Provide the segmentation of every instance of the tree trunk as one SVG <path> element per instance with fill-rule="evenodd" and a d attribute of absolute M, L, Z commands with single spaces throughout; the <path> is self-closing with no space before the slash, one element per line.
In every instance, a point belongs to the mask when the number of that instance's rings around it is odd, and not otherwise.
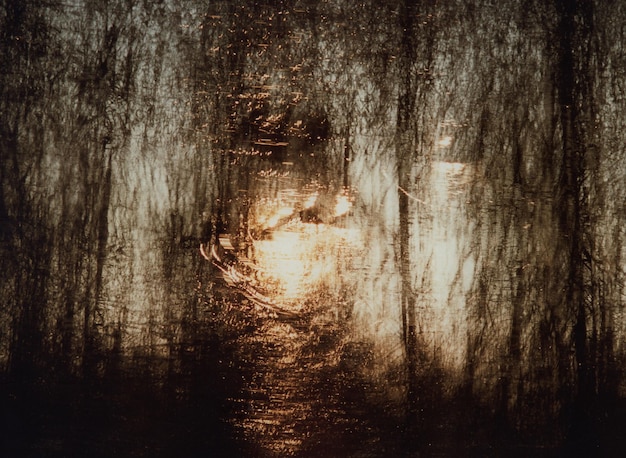
<path fill-rule="evenodd" d="M 415 41 L 414 21 L 417 13 L 417 2 L 413 0 L 404 0 L 400 8 L 401 44 L 399 67 L 399 82 L 396 135 L 396 156 L 398 173 L 399 231 L 399 246 L 401 289 L 401 308 L 404 344 L 407 364 L 408 387 L 408 409 L 411 416 L 416 415 L 418 394 L 417 381 L 417 344 L 415 298 L 412 286 L 410 240 L 410 207 L 407 193 L 410 188 L 410 181 L 412 164 L 416 150 L 416 128 L 414 115 L 416 94 L 415 76 L 413 70 L 416 61 L 417 49 Z"/>
<path fill-rule="evenodd" d="M 588 200 L 589 172 L 586 161 L 588 152 L 585 126 L 592 103 L 591 95 L 586 89 L 590 77 L 588 73 L 589 61 L 589 45 L 593 16 L 590 0 L 559 0 L 556 7 L 559 15 L 558 32 L 560 38 L 558 58 L 557 79 L 558 102 L 560 111 L 562 158 L 557 214 L 561 233 L 561 242 L 567 262 L 564 304 L 565 320 L 573 323 L 571 342 L 574 351 L 575 373 L 575 390 L 573 394 L 573 416 L 569 434 L 573 444 L 579 443 L 583 437 L 585 445 L 591 445 L 595 442 L 592 424 L 592 412 L 596 397 L 594 359 L 594 344 L 597 324 L 595 319 L 597 303 L 594 297 L 591 259 L 589 255 L 592 251 L 588 223 L 590 213 Z M 563 348 L 560 365 L 565 365 L 569 357 Z"/>

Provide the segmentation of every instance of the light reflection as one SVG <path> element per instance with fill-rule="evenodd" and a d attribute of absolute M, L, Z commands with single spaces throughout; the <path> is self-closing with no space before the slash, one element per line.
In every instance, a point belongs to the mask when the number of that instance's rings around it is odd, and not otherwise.
<path fill-rule="evenodd" d="M 262 329 L 256 336 L 263 347 L 271 350 L 260 352 L 256 359 L 254 380 L 249 385 L 250 395 L 241 399 L 242 416 L 234 425 L 267 456 L 299 456 L 304 440 L 301 428 L 321 414 L 309 394 L 315 382 L 315 374 L 340 363 L 340 347 L 311 352 L 309 346 L 325 333 L 319 329 L 344 326 L 337 318 L 345 301 L 339 300 L 363 275 L 364 240 L 367 228 L 354 219 L 358 217 L 351 214 L 354 197 L 346 190 L 328 189 L 316 182 L 304 184 L 291 177 L 279 183 L 251 205 L 250 212 L 247 254 L 254 265 L 254 277 L 267 300 L 261 301 L 248 290 L 243 294 L 257 304 L 262 301 L 265 309 L 282 311 L 289 314 L 289 320 L 265 320 Z M 304 332 L 293 325 L 292 317 L 312 317 L 315 332 Z M 337 404 L 331 402 L 322 412 L 326 416 L 341 416 L 341 411 Z M 380 280 L 380 293 L 383 297 L 390 282 L 385 278 Z M 251 280 L 235 284 L 238 289 L 254 284 Z M 233 250 L 238 265 L 242 263 L 243 254 Z"/>
<path fill-rule="evenodd" d="M 318 198 L 319 194 L 316 192 L 312 194 L 305 200 L 303 207 L 305 209 L 312 208 L 315 204 Z"/>
<path fill-rule="evenodd" d="M 300 223 L 291 225 L 287 230 L 278 230 L 273 232 L 270 239 L 254 241 L 255 261 L 264 274 L 268 282 L 276 286 L 273 292 L 275 300 L 282 303 L 299 304 L 306 295 L 325 284 L 329 284 L 335 281 L 338 267 L 336 253 L 341 247 L 350 249 L 354 249 L 359 240 L 358 232 L 354 229 L 344 229 L 325 224 Z"/>
<path fill-rule="evenodd" d="M 278 188 L 256 200 L 250 209 L 250 224 L 245 254 L 233 246 L 243 247 L 244 243 L 233 244 L 227 236 L 219 237 L 218 248 L 209 253 L 201 245 L 201 254 L 216 266 L 227 283 L 255 304 L 290 320 L 264 320 L 263 329 L 256 337 L 263 346 L 277 350 L 260 354 L 255 364 L 256 370 L 253 382 L 249 386 L 250 396 L 241 398 L 242 418 L 234 423 L 244 435 L 270 456 L 295 456 L 303 444 L 302 434 L 294 427 L 299 424 L 306 424 L 315 413 L 314 406 L 303 393 L 309 390 L 308 382 L 310 371 L 318 371 L 330 364 L 339 364 L 338 353 L 311 353 L 304 351 L 313 334 L 304 334 L 293 326 L 293 318 L 313 309 L 327 310 L 342 302 L 336 299 L 345 290 L 342 286 L 355 280 L 356 272 L 350 266 L 351 260 L 363 254 L 362 226 L 353 229 L 351 220 L 352 198 L 347 190 L 329 190 L 315 182 L 304 185 L 292 177 L 278 183 Z M 336 314 L 316 313 L 316 323 L 326 326 L 340 313 L 337 309 Z"/>
<path fill-rule="evenodd" d="M 429 230 L 422 236 L 429 239 L 425 246 L 430 247 L 422 254 L 429 260 L 428 273 L 430 290 L 429 295 L 429 310 L 431 314 L 430 327 L 434 346 L 445 344 L 445 358 L 452 368 L 461 369 L 464 359 L 466 328 L 466 312 L 465 297 L 471 286 L 475 268 L 475 260 L 468 250 L 472 227 L 468 224 L 465 205 L 469 185 L 474 178 L 475 168 L 468 163 L 439 161 L 434 163 L 431 176 L 430 197 L 433 203 Z"/>
<path fill-rule="evenodd" d="M 266 291 L 270 291 L 274 302 L 295 307 L 304 302 L 307 294 L 324 285 L 330 285 L 338 280 L 337 272 L 339 251 L 352 250 L 360 243 L 359 230 L 340 227 L 337 223 L 337 218 L 347 215 L 352 207 L 351 197 L 347 191 L 341 191 L 336 194 L 322 193 L 319 187 L 296 191 L 290 188 L 282 190 L 273 202 L 264 201 L 252 210 L 258 227 L 253 232 L 251 243 L 254 256 L 253 260 L 263 281 Z"/>
<path fill-rule="evenodd" d="M 266 223 L 268 228 L 272 228 L 276 226 L 282 218 L 292 215 L 294 212 L 294 207 L 285 206 L 280 208 L 277 212 L 270 216 Z"/>
<path fill-rule="evenodd" d="M 344 215 L 348 213 L 352 206 L 352 204 L 347 195 L 338 195 L 337 198 L 337 202 L 335 208 L 335 217 L 339 217 Z"/>

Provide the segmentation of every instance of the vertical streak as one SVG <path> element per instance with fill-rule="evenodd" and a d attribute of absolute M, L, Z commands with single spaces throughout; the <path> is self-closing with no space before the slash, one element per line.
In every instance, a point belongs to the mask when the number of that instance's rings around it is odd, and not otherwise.
<path fill-rule="evenodd" d="M 408 382 L 408 406 L 410 415 L 416 410 L 417 388 L 416 372 L 417 368 L 417 346 L 415 304 L 415 299 L 411 286 L 410 251 L 410 227 L 409 214 L 410 208 L 408 195 L 402 191 L 410 188 L 411 165 L 416 148 L 415 141 L 414 109 L 416 96 L 413 71 L 417 53 L 415 39 L 414 23 L 417 12 L 417 2 L 413 0 L 404 0 L 400 6 L 401 46 L 401 53 L 399 63 L 399 83 L 396 137 L 396 149 L 398 173 L 399 227 L 401 290 L 401 309 L 405 350 L 407 360 Z"/>
<path fill-rule="evenodd" d="M 590 57 L 586 52 L 590 36 L 592 16 L 591 2 L 587 0 L 568 1 L 557 0 L 559 18 L 558 31 L 560 39 L 559 46 L 557 84 L 562 133 L 562 165 L 559 186 L 560 195 L 558 201 L 559 222 L 567 261 L 565 304 L 566 320 L 573 320 L 572 343 L 574 348 L 576 383 L 575 396 L 584 411 L 592 399 L 594 390 L 593 364 L 589 339 L 589 317 L 593 318 L 595 304 L 586 302 L 586 297 L 593 295 L 591 273 L 586 271 L 586 257 L 590 250 L 589 239 L 585 222 L 589 217 L 586 160 L 585 116 L 592 103 L 585 89 L 589 75 L 587 70 Z M 563 355 L 561 359 L 562 366 L 569 357 Z"/>

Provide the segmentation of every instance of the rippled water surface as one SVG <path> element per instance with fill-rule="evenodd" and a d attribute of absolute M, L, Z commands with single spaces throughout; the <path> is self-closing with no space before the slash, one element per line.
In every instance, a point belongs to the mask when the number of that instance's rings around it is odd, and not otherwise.
<path fill-rule="evenodd" d="M 0 0 L 0 456 L 180 457 L 625 456 L 626 392 L 625 139 L 626 11 L 620 1 L 506 0 L 498 3 L 463 0 L 413 1 L 282 0 L 276 1 Z"/>

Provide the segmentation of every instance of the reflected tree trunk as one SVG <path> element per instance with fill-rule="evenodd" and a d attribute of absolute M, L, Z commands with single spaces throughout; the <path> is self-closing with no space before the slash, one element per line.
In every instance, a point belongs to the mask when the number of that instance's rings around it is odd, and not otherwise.
<path fill-rule="evenodd" d="M 328 1 L 171 2 L 0 0 L 0 378 L 11 386 L 0 394 L 19 415 L 29 415 L 54 430 L 24 455 L 45 454 L 43 449 L 76 440 L 57 430 L 83 431 L 82 418 L 121 426 L 96 433 L 98 446 L 125 429 L 133 435 L 164 400 L 156 452 L 166 454 L 190 436 L 212 451 L 210 442 L 234 424 L 243 442 L 268 430 L 244 430 L 243 416 L 253 428 L 276 427 L 268 412 L 284 370 L 296 360 L 285 399 L 307 396 L 291 434 L 311 444 L 319 437 L 310 419 L 335 426 L 351 415 L 364 417 L 363 430 L 382 422 L 367 410 L 374 405 L 402 425 L 379 425 L 378 432 L 405 435 L 408 450 L 419 451 L 421 438 L 462 436 L 468 449 L 499 436 L 504 450 L 516 439 L 544 451 L 567 441 L 597 445 L 612 418 L 622 427 L 626 350 L 624 342 L 625 252 L 624 113 L 626 109 L 626 9 L 617 1 L 577 0 L 480 2 L 460 0 Z M 241 292 L 279 288 L 269 269 L 256 269 L 263 243 L 279 240 L 272 213 L 286 212 L 284 231 L 307 224 L 295 246 L 321 236 L 302 268 L 286 267 L 315 284 L 296 301 L 299 313 L 274 316 Z M 332 214 L 336 197 L 349 199 L 350 212 L 323 220 L 300 201 L 317 191 Z M 221 234 L 233 241 L 222 267 L 202 257 L 197 248 L 219 244 Z M 102 406 L 107 385 L 117 390 L 113 407 Z M 125 443 L 130 455 L 141 454 L 142 438 Z M 255 223 L 269 225 L 253 243 Z M 165 418 L 181 411 L 188 416 L 180 422 Z M 252 276 L 229 277 L 240 266 Z"/>
<path fill-rule="evenodd" d="M 417 123 L 415 114 L 417 91 L 415 72 L 417 56 L 416 30 L 414 28 L 419 2 L 412 0 L 406 0 L 402 2 L 399 14 L 401 32 L 398 100 L 396 138 L 396 156 L 398 172 L 399 250 L 401 285 L 401 298 L 402 330 L 407 363 L 408 389 L 407 396 L 409 413 L 412 418 L 417 412 L 418 387 L 417 382 L 418 348 L 416 325 L 416 297 L 412 285 L 411 259 L 413 254 L 410 249 L 411 228 L 410 223 L 411 214 L 408 193 L 411 188 L 412 169 L 417 151 Z"/>
<path fill-rule="evenodd" d="M 7 259 L 0 275 L 3 301 L 3 333 L 8 341 L 8 371 L 29 380 L 37 375 L 45 358 L 45 323 L 51 263 L 51 244 L 53 232 L 49 224 L 45 201 L 32 193 L 27 184 L 40 169 L 44 155 L 46 128 L 42 119 L 45 98 L 49 93 L 44 82 L 50 35 L 41 5 L 10 2 L 5 6 L 0 35 L 0 57 L 2 68 L 0 75 L 0 178 L 0 205 L 2 232 L 1 258 Z"/>
<path fill-rule="evenodd" d="M 591 408 L 596 398 L 596 376 L 595 372 L 598 332 L 598 316 L 604 313 L 597 307 L 604 308 L 598 301 L 593 286 L 595 282 L 592 255 L 594 250 L 591 244 L 589 197 L 589 179 L 593 172 L 590 168 L 591 158 L 589 131 L 594 122 L 593 103 L 593 93 L 589 88 L 592 80 L 589 61 L 594 51 L 591 47 L 591 34 L 593 30 L 593 3 L 587 0 L 557 1 L 559 48 L 556 82 L 560 115 L 562 150 L 562 167 L 559 184 L 558 215 L 566 266 L 565 314 L 573 324 L 572 335 L 576 378 L 574 435 L 590 434 Z M 560 359 L 563 366 L 570 365 L 565 341 Z"/>

